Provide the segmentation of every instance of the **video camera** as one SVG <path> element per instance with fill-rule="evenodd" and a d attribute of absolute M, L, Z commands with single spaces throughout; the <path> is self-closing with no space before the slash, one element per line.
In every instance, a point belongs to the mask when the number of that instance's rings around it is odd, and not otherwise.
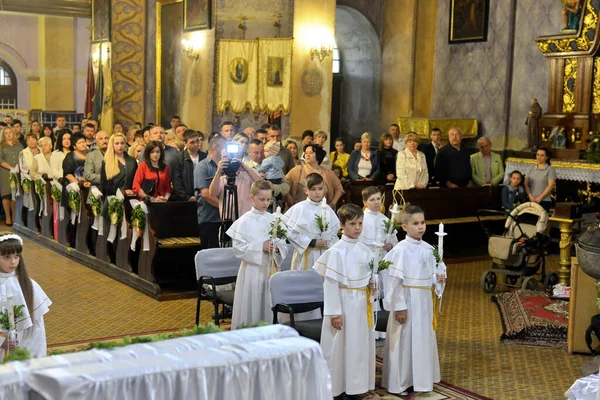
<path fill-rule="evenodd" d="M 240 145 L 235 143 L 230 143 L 226 145 L 226 151 L 229 155 L 229 159 L 228 164 L 226 168 L 224 168 L 224 172 L 226 176 L 227 181 L 227 185 L 235 185 L 236 174 L 240 166 L 239 154 L 241 150 Z"/>

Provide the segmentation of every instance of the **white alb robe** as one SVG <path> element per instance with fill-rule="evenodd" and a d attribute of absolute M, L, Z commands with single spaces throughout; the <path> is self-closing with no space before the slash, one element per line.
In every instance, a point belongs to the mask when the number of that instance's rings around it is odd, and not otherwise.
<path fill-rule="evenodd" d="M 269 279 L 272 274 L 278 271 L 281 264 L 286 255 L 287 249 L 285 241 L 278 239 L 274 243 L 279 252 L 272 255 L 263 251 L 263 243 L 271 238 L 272 229 L 271 224 L 275 218 L 269 212 L 261 212 L 252 207 L 250 211 L 246 213 L 232 224 L 226 233 L 232 238 L 235 257 L 242 259 L 236 282 L 232 315 L 231 329 L 235 329 L 241 324 L 253 324 L 263 321 L 270 323 L 273 319 L 271 308 L 271 300 L 268 288 Z M 280 222 L 282 229 L 286 227 Z"/>
<path fill-rule="evenodd" d="M 294 251 L 292 261 L 292 270 L 307 270 L 312 267 L 324 251 L 320 249 L 309 247 L 310 242 L 314 239 L 327 241 L 329 247 L 335 244 L 339 239 L 337 235 L 340 226 L 336 213 L 328 206 L 323 208 L 320 202 L 313 202 L 309 198 L 292 206 L 284 215 L 282 219 L 288 229 L 288 239 L 294 247 Z M 321 215 L 325 212 L 327 224 L 327 228 L 324 233 L 319 230 L 315 217 Z"/>
<path fill-rule="evenodd" d="M 369 313 L 367 305 L 370 300 L 366 289 L 371 279 L 371 270 L 368 265 L 372 257 L 370 249 L 358 240 L 342 236 L 342 239 L 325 251 L 312 268 L 324 277 L 324 316 L 320 343 L 331 373 L 333 395 L 337 396 L 344 392 L 350 395 L 364 393 L 375 388 L 375 343 L 373 313 Z M 333 316 L 342 316 L 342 329 L 338 331 L 330 325 Z M 373 326 L 369 328 L 369 320 Z"/>
<path fill-rule="evenodd" d="M 44 322 L 43 316 L 49 311 L 49 307 L 52 303 L 36 281 L 31 280 L 33 288 L 33 314 L 28 308 L 22 291 L 15 272 L 12 273 L 0 273 L 0 296 L 7 297 L 7 294 L 12 294 L 13 298 L 13 306 L 20 305 L 24 305 L 23 311 L 25 316 L 15 319 L 15 324 L 19 343 L 18 347 L 26 348 L 29 351 L 32 358 L 47 357 L 47 346 Z M 0 345 L 5 341 L 5 334 L 0 337 Z M 4 358 L 4 350 L 0 349 L 0 359 Z M 0 332 L 6 332 L 5 328 L 0 326 Z"/>
<path fill-rule="evenodd" d="M 435 286 L 437 296 L 441 296 L 445 285 L 436 283 L 436 273 L 446 276 L 446 266 L 442 263 L 437 267 L 431 245 L 421 240 L 415 240 L 407 237 L 388 253 L 384 259 L 392 261 L 393 265 L 389 266 L 384 306 L 390 313 L 387 327 L 382 380 L 382 385 L 391 393 L 400 393 L 412 386 L 415 392 L 428 392 L 433 390 L 433 384 L 441 381 L 436 336 L 433 326 L 433 302 L 431 288 Z M 398 323 L 394 317 L 394 311 L 407 310 L 407 318 L 404 324 Z"/>

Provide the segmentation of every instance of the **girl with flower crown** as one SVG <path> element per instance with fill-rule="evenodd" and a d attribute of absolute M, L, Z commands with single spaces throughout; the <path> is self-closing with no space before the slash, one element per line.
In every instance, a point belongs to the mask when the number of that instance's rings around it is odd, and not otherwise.
<path fill-rule="evenodd" d="M 10 351 L 17 346 L 28 350 L 32 358 L 47 356 L 46 336 L 43 316 L 49 311 L 49 307 L 52 303 L 38 284 L 29 278 L 27 272 L 22 255 L 23 241 L 18 235 L 10 233 L 0 233 L 0 357 L 4 357 L 7 349 Z M 5 323 L 13 320 L 8 315 L 12 313 L 14 320 L 14 326 L 8 328 Z"/>

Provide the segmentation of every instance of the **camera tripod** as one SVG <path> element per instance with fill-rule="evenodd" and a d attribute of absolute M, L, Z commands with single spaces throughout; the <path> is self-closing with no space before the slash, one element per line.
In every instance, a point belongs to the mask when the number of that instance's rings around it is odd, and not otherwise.
<path fill-rule="evenodd" d="M 231 238 L 226 233 L 229 228 L 233 223 L 233 222 L 239 218 L 237 189 L 235 185 L 235 181 L 231 182 L 228 178 L 226 185 L 224 187 L 220 235 L 220 247 L 231 247 Z"/>

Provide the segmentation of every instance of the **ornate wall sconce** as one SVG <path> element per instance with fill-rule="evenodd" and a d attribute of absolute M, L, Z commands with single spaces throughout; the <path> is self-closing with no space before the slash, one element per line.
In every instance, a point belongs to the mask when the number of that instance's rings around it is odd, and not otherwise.
<path fill-rule="evenodd" d="M 332 56 L 333 52 L 333 45 L 327 45 L 321 44 L 320 48 L 312 47 L 310 50 L 311 60 L 315 60 L 313 59 L 316 58 L 321 62 L 327 57 L 328 57 Z"/>
<path fill-rule="evenodd" d="M 203 38 L 198 35 L 194 35 L 187 39 L 182 39 L 181 41 L 182 51 L 190 60 L 195 61 L 199 59 L 200 55 L 200 51 L 204 45 Z"/>

